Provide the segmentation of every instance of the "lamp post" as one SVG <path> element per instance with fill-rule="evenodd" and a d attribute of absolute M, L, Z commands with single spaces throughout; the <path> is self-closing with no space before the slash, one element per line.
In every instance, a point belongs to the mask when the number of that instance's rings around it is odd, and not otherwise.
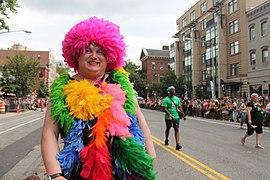
<path fill-rule="evenodd" d="M 31 34 L 32 32 L 28 30 L 12 30 L 14 31 L 1 32 L 0 33 L 1 34 L 9 33 L 16 32 L 22 32 L 26 33 Z"/>

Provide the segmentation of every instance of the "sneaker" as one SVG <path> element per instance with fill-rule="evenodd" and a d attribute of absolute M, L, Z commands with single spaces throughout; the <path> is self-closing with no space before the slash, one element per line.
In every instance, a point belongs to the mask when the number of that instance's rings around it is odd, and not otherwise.
<path fill-rule="evenodd" d="M 241 144 L 244 145 L 245 144 L 245 140 L 244 137 L 241 137 Z"/>
<path fill-rule="evenodd" d="M 182 146 L 179 144 L 176 145 L 176 150 L 178 150 L 182 149 Z"/>
<path fill-rule="evenodd" d="M 256 148 L 260 149 L 264 149 L 264 147 L 259 144 L 255 146 Z"/>
<path fill-rule="evenodd" d="M 165 140 L 165 145 L 169 145 L 169 140 Z"/>

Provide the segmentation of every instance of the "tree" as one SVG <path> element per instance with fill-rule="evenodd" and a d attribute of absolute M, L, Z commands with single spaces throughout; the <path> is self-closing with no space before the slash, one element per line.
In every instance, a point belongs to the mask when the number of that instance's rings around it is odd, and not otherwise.
<path fill-rule="evenodd" d="M 2 16 L 0 19 L 0 30 L 3 29 L 9 30 L 9 26 L 6 24 L 6 20 L 5 18 L 9 19 L 8 12 L 9 11 L 13 13 L 16 13 L 17 12 L 17 8 L 19 8 L 19 5 L 17 4 L 17 0 L 0 0 L 0 14 L 4 16 L 4 19 Z"/>
<path fill-rule="evenodd" d="M 37 89 L 37 97 L 40 98 L 48 97 L 49 96 L 49 92 L 48 87 L 45 82 L 44 78 L 41 78 L 40 80 L 39 87 Z"/>
<path fill-rule="evenodd" d="M 56 71 L 59 75 L 64 74 L 69 74 L 71 72 L 70 68 L 68 68 L 64 66 L 59 65 L 61 66 L 57 66 L 56 69 Z"/>
<path fill-rule="evenodd" d="M 140 66 L 139 66 L 132 62 L 127 62 L 124 68 L 129 74 L 129 78 L 132 83 L 134 84 L 134 88 L 137 92 L 139 96 L 146 96 L 146 91 L 145 93 L 146 85 L 146 74 L 140 70 Z"/>
<path fill-rule="evenodd" d="M 9 60 L 5 66 L 4 64 L 3 71 L 3 78 L 1 81 L 5 83 L 3 87 L 4 92 L 9 93 L 14 93 L 19 97 L 25 97 L 33 92 L 36 87 L 36 75 L 39 71 L 40 69 L 40 65 L 39 61 L 34 59 L 26 60 L 25 56 L 21 54 L 17 55 Z"/>

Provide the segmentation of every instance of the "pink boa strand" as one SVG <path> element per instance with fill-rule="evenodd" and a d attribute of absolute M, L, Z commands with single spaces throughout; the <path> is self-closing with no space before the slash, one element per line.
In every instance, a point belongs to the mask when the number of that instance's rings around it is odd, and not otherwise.
<path fill-rule="evenodd" d="M 123 107 L 124 104 L 126 100 L 125 95 L 127 94 L 121 89 L 120 85 L 114 84 L 106 84 L 103 88 L 104 91 L 109 94 L 113 97 L 113 100 L 110 108 L 111 110 L 111 112 L 114 118 L 111 122 L 109 128 L 108 126 L 108 130 L 112 136 L 132 136 L 129 131 L 128 125 L 129 127 L 131 123 Z"/>
<path fill-rule="evenodd" d="M 109 151 L 106 144 L 99 148 L 98 148 L 93 144 L 86 146 L 82 149 L 80 154 L 81 160 L 84 164 L 80 175 L 87 180 L 113 180 L 112 171 L 111 159 Z"/>

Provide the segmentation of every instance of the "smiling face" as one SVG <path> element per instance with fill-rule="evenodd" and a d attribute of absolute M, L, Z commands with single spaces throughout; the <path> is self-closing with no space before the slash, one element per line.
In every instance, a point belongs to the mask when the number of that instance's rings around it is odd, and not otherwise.
<path fill-rule="evenodd" d="M 102 77 L 105 73 L 107 65 L 107 63 L 105 55 L 103 50 L 98 46 L 92 43 L 88 43 L 90 44 L 86 47 L 86 53 L 81 55 L 80 56 L 78 62 L 79 68 L 78 73 L 82 76 L 87 79 L 93 80 L 97 80 Z"/>

